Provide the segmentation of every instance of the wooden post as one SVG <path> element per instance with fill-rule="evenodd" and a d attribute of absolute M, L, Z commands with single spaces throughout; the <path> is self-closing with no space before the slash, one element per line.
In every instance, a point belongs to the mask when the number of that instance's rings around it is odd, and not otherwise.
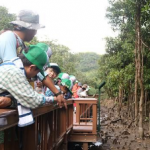
<path fill-rule="evenodd" d="M 86 142 L 87 143 L 83 143 L 83 150 L 88 150 L 88 143 Z"/>
<path fill-rule="evenodd" d="M 76 122 L 79 123 L 80 123 L 80 107 L 79 103 L 76 103 Z"/>
<path fill-rule="evenodd" d="M 97 105 L 93 105 L 93 129 L 92 133 L 96 134 L 97 132 Z"/>
<path fill-rule="evenodd" d="M 37 128 L 37 118 L 35 118 L 35 123 L 24 128 L 23 129 L 23 150 L 36 150 L 37 148 L 37 135 L 38 137 Z"/>
<path fill-rule="evenodd" d="M 0 150 L 4 150 L 4 144 L 2 144 L 4 143 L 0 144 Z"/>

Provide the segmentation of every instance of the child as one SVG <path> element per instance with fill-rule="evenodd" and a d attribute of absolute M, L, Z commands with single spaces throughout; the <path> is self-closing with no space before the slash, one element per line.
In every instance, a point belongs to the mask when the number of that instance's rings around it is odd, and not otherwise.
<path fill-rule="evenodd" d="M 50 63 L 50 66 L 46 68 L 46 71 L 49 77 L 53 80 L 56 78 L 61 71 L 61 70 L 58 65 L 57 63 Z M 44 92 L 46 96 L 54 96 L 54 95 L 50 89 L 45 87 L 44 88 Z M 60 88 L 58 86 L 54 86 L 59 90 L 60 92 Z"/>
<path fill-rule="evenodd" d="M 60 89 L 64 96 L 64 97 L 66 100 L 72 97 L 72 91 L 70 90 L 71 84 L 71 80 L 67 79 L 62 79 L 61 82 L 60 86 L 59 84 Z"/>

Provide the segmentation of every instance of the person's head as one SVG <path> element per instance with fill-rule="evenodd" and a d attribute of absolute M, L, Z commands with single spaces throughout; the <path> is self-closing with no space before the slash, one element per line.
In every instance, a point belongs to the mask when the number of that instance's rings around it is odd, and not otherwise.
<path fill-rule="evenodd" d="M 59 84 L 61 91 L 65 94 L 69 91 L 72 95 L 72 91 L 70 90 L 71 84 L 71 80 L 67 79 L 62 79 L 61 82 L 60 86 Z"/>
<path fill-rule="evenodd" d="M 71 88 L 72 90 L 74 83 L 75 85 L 76 77 L 74 75 L 70 75 L 69 78 L 71 81 Z"/>
<path fill-rule="evenodd" d="M 69 74 L 61 72 L 61 73 L 58 74 L 57 79 L 55 83 L 58 85 L 60 85 L 62 79 L 69 79 Z"/>
<path fill-rule="evenodd" d="M 27 78 L 31 78 L 37 75 L 37 73 L 41 72 L 44 76 L 43 66 L 46 64 L 47 60 L 47 56 L 46 53 L 42 50 L 43 49 L 35 45 L 30 45 L 28 50 L 24 50 L 22 54 L 19 55 L 20 59 L 21 59 L 24 66 Z"/>
<path fill-rule="evenodd" d="M 56 78 L 61 71 L 61 70 L 58 65 L 57 63 L 50 63 L 49 67 L 46 68 L 46 71 L 49 77 L 53 79 Z"/>
<path fill-rule="evenodd" d="M 78 82 L 78 87 L 82 87 L 82 83 L 80 82 Z"/>
<path fill-rule="evenodd" d="M 20 35 L 23 41 L 27 41 L 27 42 L 31 41 L 36 34 L 38 29 L 43 28 L 45 27 L 39 24 L 39 15 L 36 13 L 30 10 L 21 10 L 18 15 L 17 18 L 18 19 L 9 23 L 13 24 L 14 28 L 14 31 L 18 32 L 22 35 Z"/>
<path fill-rule="evenodd" d="M 83 84 L 82 89 L 82 90 L 86 90 L 87 86 L 87 84 Z"/>
<path fill-rule="evenodd" d="M 77 87 L 78 85 L 78 81 L 76 79 L 75 84 Z"/>

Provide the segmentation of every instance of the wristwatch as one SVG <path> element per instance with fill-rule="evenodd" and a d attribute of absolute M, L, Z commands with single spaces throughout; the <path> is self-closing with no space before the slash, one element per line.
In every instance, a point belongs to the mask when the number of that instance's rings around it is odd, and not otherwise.
<path fill-rule="evenodd" d="M 58 93 L 54 94 L 54 96 L 56 96 L 57 98 L 57 96 L 62 94 L 60 90 Z"/>

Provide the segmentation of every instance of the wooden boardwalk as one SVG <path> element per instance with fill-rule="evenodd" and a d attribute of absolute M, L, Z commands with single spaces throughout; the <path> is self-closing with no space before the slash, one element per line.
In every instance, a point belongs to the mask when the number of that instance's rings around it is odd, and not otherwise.
<path fill-rule="evenodd" d="M 32 109 L 35 123 L 29 126 L 22 128 L 17 127 L 18 119 L 18 115 L 16 109 L 0 109 L 0 121 L 2 122 L 0 125 L 0 134 L 4 134 L 3 138 L 5 142 L 0 144 L 0 150 L 68 150 L 68 142 L 83 142 L 83 149 L 86 150 L 89 142 L 97 142 L 97 99 L 91 98 L 71 99 L 67 101 L 68 109 L 63 108 L 59 108 L 55 105 L 46 105 L 33 110 Z M 73 103 L 75 102 L 77 106 L 76 115 L 73 111 Z"/>
<path fill-rule="evenodd" d="M 97 140 L 97 99 L 91 98 L 78 98 L 80 99 L 75 99 L 74 101 L 76 104 L 76 115 L 74 112 L 73 129 L 69 137 L 69 141 L 72 142 L 82 142 L 83 144 L 83 149 L 86 150 L 87 150 L 88 144 L 88 142 L 96 142 Z"/>

